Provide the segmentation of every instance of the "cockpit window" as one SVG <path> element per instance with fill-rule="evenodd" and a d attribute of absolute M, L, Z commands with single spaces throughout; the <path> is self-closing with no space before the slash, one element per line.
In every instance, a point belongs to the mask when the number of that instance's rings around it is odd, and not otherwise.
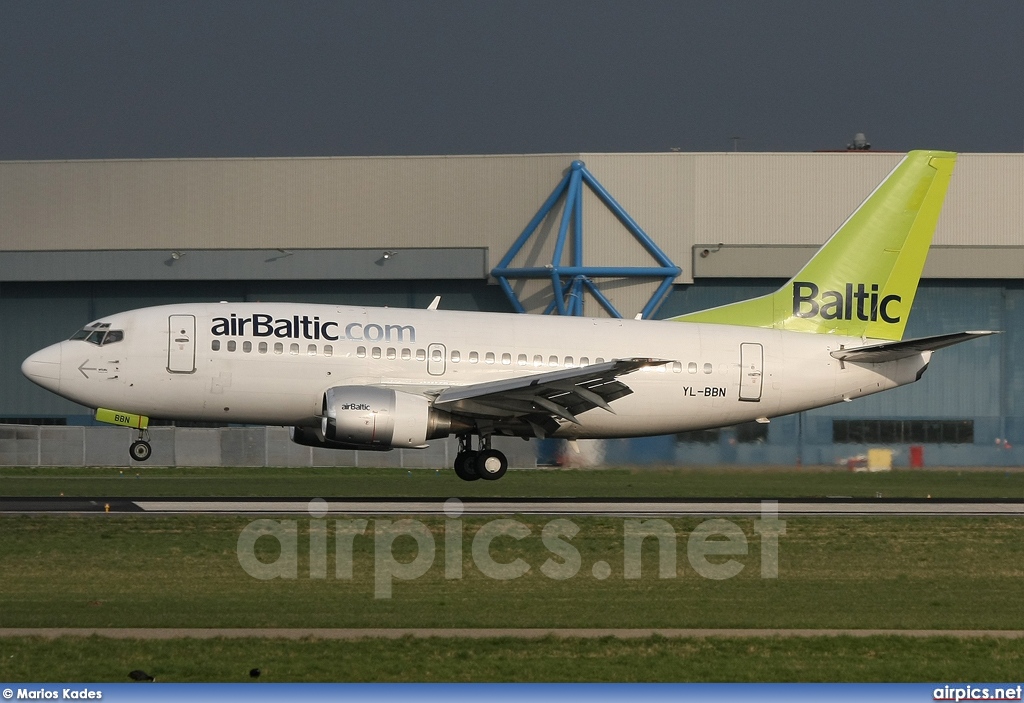
<path fill-rule="evenodd" d="M 78 331 L 69 339 L 74 340 L 81 340 L 99 346 L 107 345 L 122 341 L 124 338 L 124 332 L 120 330 L 110 330 L 110 323 L 93 323 Z"/>

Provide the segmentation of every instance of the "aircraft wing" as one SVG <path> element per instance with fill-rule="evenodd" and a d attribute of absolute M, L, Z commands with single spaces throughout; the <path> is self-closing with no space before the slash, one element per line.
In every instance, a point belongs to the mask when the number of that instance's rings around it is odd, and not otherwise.
<path fill-rule="evenodd" d="M 926 351 L 933 351 L 973 339 L 998 333 L 993 331 L 966 331 L 962 332 L 927 337 L 902 341 L 890 342 L 862 347 L 841 349 L 831 352 L 832 356 L 843 361 L 875 363 L 893 361 L 919 354 Z"/>
<path fill-rule="evenodd" d="M 576 423 L 578 414 L 597 407 L 614 412 L 609 403 L 634 392 L 618 378 L 644 367 L 663 365 L 669 361 L 644 358 L 631 358 L 610 361 L 578 368 L 567 369 L 446 389 L 437 396 L 433 403 L 435 407 L 460 415 L 497 422 L 511 420 L 524 422 L 531 426 L 537 436 L 546 436 L 559 427 L 556 418 Z"/>

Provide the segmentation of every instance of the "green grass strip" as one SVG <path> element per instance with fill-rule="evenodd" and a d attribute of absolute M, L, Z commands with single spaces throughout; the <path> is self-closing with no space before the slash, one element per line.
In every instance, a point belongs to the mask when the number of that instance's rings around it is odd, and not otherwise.
<path fill-rule="evenodd" d="M 779 537 L 779 578 L 761 578 L 761 542 L 751 518 L 733 520 L 747 542 L 744 554 L 708 557 L 718 563 L 734 558 L 743 568 L 734 578 L 715 580 L 700 576 L 689 560 L 689 536 L 702 520 L 691 518 L 666 521 L 676 536 L 676 568 L 671 578 L 659 578 L 660 553 L 653 537 L 643 541 L 641 579 L 625 578 L 624 518 L 573 517 L 579 532 L 570 542 L 579 554 L 579 572 L 563 581 L 546 575 L 544 564 L 561 562 L 542 540 L 543 529 L 555 518 L 531 515 L 516 518 L 529 532 L 519 540 L 506 533 L 491 541 L 490 558 L 503 565 L 521 559 L 530 569 L 518 579 L 487 578 L 472 554 L 472 541 L 489 519 L 478 516 L 453 522 L 462 535 L 462 578 L 445 577 L 446 521 L 442 516 L 421 518 L 437 549 L 432 563 L 419 579 L 393 581 L 391 598 L 376 598 L 375 518 L 368 518 L 366 534 L 355 538 L 352 578 L 339 577 L 336 570 L 334 520 L 327 520 L 325 578 L 310 577 L 310 519 L 288 515 L 297 532 L 295 579 L 257 580 L 244 571 L 238 560 L 238 537 L 254 518 L 243 516 L 96 515 L 86 516 L 0 516 L 0 565 L 0 627 L 336 627 L 340 628 L 451 627 L 719 628 L 1024 629 L 1024 521 L 1012 518 L 787 518 L 785 535 Z M 414 539 L 401 535 L 393 543 L 394 560 L 409 563 L 417 553 Z M 282 548 L 266 535 L 255 543 L 261 562 L 275 562 Z"/>
<path fill-rule="evenodd" d="M 127 671 L 142 668 L 162 682 L 250 682 L 249 669 L 261 668 L 260 682 L 892 682 L 947 681 L 1017 681 L 1024 664 L 1024 641 L 987 638 L 836 637 L 802 638 L 742 638 L 670 639 L 655 637 L 637 640 L 544 638 L 539 640 L 497 639 L 370 639 L 353 641 L 257 639 L 112 640 L 98 637 L 24 638 L 0 639 L 0 680 L 8 682 L 127 682 Z"/>

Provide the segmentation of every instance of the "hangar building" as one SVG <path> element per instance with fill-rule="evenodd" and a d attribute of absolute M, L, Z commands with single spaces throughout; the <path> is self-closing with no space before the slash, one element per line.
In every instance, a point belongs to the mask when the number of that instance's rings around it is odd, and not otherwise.
<path fill-rule="evenodd" d="M 85 323 L 116 311 L 171 302 L 276 300 L 423 307 L 440 294 L 442 308 L 512 312 L 513 305 L 490 273 L 578 159 L 681 271 L 651 317 L 667 317 L 769 292 L 793 274 L 900 160 L 901 154 L 857 151 L 834 153 L 692 153 L 511 155 L 501 156 L 146 160 L 0 163 L 0 306 L 6 331 L 0 348 L 0 463 L 17 463 L 5 449 L 3 427 L 40 428 L 94 426 L 90 411 L 46 392 L 21 377 L 20 362 L 26 355 L 73 333 Z M 1016 444 L 1024 445 L 1024 353 L 1016 342 L 1024 321 L 1024 154 L 962 154 L 956 168 L 906 335 L 919 336 L 971 329 L 999 329 L 1003 334 L 938 352 L 921 382 L 904 388 L 756 426 L 605 444 L 608 462 L 829 464 L 873 446 L 893 446 L 899 458 L 922 445 L 929 465 L 1010 465 L 1022 463 Z M 588 267 L 650 267 L 650 255 L 592 190 L 582 189 L 583 251 Z M 624 316 L 633 316 L 649 302 L 658 281 L 607 277 L 600 289 Z M 561 216 L 558 203 L 515 258 L 520 267 L 550 262 Z M 543 282 L 517 281 L 514 289 L 529 312 L 541 312 L 552 300 Z M 608 313 L 591 295 L 582 306 L 588 316 Z"/>

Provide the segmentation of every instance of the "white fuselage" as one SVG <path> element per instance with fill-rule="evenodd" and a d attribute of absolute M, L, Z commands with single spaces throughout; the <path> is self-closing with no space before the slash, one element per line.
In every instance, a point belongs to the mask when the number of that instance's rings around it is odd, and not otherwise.
<path fill-rule="evenodd" d="M 84 340 L 67 340 L 31 356 L 23 368 L 38 383 L 78 403 L 159 418 L 273 425 L 318 426 L 323 393 L 333 386 L 370 385 L 429 395 L 444 389 L 623 358 L 643 357 L 669 361 L 621 377 L 634 393 L 612 402 L 614 413 L 598 408 L 580 414 L 579 424 L 564 422 L 555 436 L 589 438 L 655 435 L 726 425 L 800 411 L 866 395 L 915 381 L 928 363 L 930 351 L 892 362 L 869 364 L 838 361 L 829 352 L 866 343 L 858 338 L 710 324 L 280 303 L 218 303 L 154 307 L 107 316 L 102 321 L 125 334 L 122 340 L 101 347 Z"/>

